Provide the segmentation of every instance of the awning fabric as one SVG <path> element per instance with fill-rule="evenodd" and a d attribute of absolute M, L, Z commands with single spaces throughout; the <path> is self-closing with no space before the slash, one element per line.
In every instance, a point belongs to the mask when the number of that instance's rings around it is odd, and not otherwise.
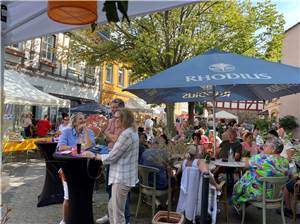
<path fill-rule="evenodd" d="M 131 98 L 126 102 L 125 103 L 126 108 L 128 108 L 134 111 L 150 113 L 153 113 L 153 110 L 149 107 L 151 106 L 147 105 L 145 101 L 139 98 L 133 97 L 135 98 Z"/>
<path fill-rule="evenodd" d="M 46 106 L 69 107 L 70 101 L 59 98 L 46 93 L 38 89 L 32 85 L 22 77 L 22 74 L 16 71 L 12 70 L 5 70 L 4 75 L 4 97 L 5 95 L 4 103 L 7 104 L 27 105 Z"/>
<path fill-rule="evenodd" d="M 238 120 L 238 117 L 230 113 L 223 110 L 218 112 L 215 114 L 215 115 L 217 119 L 229 119 L 227 120 L 231 119 Z M 212 117 L 212 115 L 209 116 Z"/>
<path fill-rule="evenodd" d="M 67 25 L 58 23 L 50 19 L 47 14 L 47 1 L 7 1 L 5 3 L 7 7 L 7 22 L 2 35 L 5 45 L 31 39 L 37 37 L 78 29 L 88 27 L 88 26 Z M 186 1 L 129 1 L 128 8 L 128 16 L 132 17 L 145 15 L 146 14 L 178 7 L 198 1 L 184 0 Z M 101 24 L 107 23 L 105 13 L 102 11 L 104 0 L 98 0 L 98 18 L 96 23 Z"/>

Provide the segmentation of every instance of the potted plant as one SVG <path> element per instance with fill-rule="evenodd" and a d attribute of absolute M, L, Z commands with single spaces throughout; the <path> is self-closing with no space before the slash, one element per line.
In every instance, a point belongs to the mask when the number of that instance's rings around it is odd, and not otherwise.
<path fill-rule="evenodd" d="M 171 211 L 171 189 L 172 188 L 168 187 L 168 211 L 158 211 L 154 216 L 152 220 L 152 224 L 180 224 L 184 223 L 184 218 L 183 214 Z M 170 179 L 172 178 L 168 178 L 168 186 L 171 186 L 171 182 Z M 171 171 L 170 166 L 169 168 L 168 166 L 168 171 L 170 177 Z"/>

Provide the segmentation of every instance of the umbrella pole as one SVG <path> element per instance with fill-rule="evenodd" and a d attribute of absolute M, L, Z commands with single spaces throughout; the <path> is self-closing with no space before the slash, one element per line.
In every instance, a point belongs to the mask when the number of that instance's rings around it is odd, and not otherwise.
<path fill-rule="evenodd" d="M 216 121 L 215 112 L 216 96 L 215 93 L 215 85 L 213 85 L 213 127 L 214 139 L 213 146 L 214 154 L 214 158 L 216 158 L 216 130 L 215 119 Z"/>

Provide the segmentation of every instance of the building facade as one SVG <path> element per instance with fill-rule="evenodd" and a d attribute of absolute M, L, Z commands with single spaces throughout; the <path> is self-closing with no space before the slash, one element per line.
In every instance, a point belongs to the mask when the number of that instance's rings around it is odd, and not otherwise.
<path fill-rule="evenodd" d="M 297 118 L 297 122 L 300 126 L 300 94 L 295 94 L 283 97 L 274 100 L 266 105 L 266 109 L 271 119 L 278 121 L 282 117 L 289 115 L 291 115 Z M 281 63 L 290 65 L 300 67 L 300 22 L 299 22 L 293 26 L 287 30 L 286 30 L 283 44 L 282 53 L 282 58 Z M 294 133 L 296 138 L 300 138 L 300 128 L 297 128 Z M 284 75 L 286 74 L 281 74 Z"/>
<path fill-rule="evenodd" d="M 126 103 L 131 97 L 132 99 L 134 95 L 126 91 L 121 91 L 125 88 L 127 88 L 130 82 L 130 71 L 127 69 L 120 62 L 119 64 L 115 63 L 103 62 L 100 68 L 100 94 L 99 101 L 101 104 L 108 105 L 112 99 L 119 98 L 125 101 Z"/>
<path fill-rule="evenodd" d="M 59 59 L 59 55 L 68 48 L 70 41 L 70 37 L 66 34 L 60 33 L 53 35 L 43 37 L 8 46 L 5 50 L 6 67 L 20 70 L 27 75 L 27 80 L 42 91 L 64 98 L 71 100 L 72 106 L 85 101 L 98 101 L 99 97 L 99 67 L 87 67 L 84 62 L 74 63 L 76 62 L 66 63 Z"/>

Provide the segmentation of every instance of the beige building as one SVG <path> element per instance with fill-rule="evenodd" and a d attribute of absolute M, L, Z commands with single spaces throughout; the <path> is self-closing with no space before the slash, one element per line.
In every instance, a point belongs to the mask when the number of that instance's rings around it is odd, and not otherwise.
<path fill-rule="evenodd" d="M 266 105 L 265 109 L 268 110 L 270 118 L 278 121 L 278 119 L 287 115 L 295 116 L 299 125 L 300 125 L 300 93 L 296 94 L 279 98 L 274 100 Z M 286 29 L 285 35 L 286 35 L 284 39 L 282 51 L 282 58 L 281 63 L 290 65 L 300 67 L 300 22 L 299 22 L 293 26 L 287 30 Z M 300 127 L 294 133 L 296 138 L 300 138 Z M 281 74 L 284 75 L 286 74 Z"/>

